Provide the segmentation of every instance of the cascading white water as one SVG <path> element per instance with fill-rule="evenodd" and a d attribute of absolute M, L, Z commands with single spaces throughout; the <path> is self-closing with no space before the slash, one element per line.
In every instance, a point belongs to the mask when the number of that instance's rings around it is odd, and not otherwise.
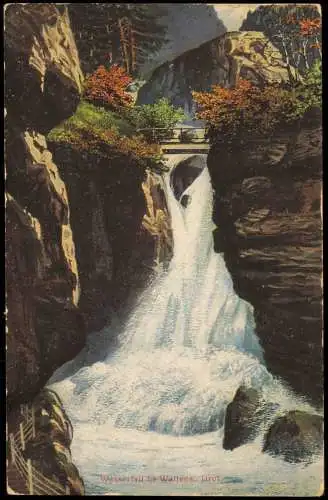
<path fill-rule="evenodd" d="M 321 469 L 320 461 L 303 470 L 301 466 L 288 465 L 279 459 L 266 456 L 261 453 L 261 436 L 253 443 L 232 452 L 225 452 L 221 446 L 225 410 L 240 384 L 261 389 L 264 400 L 279 403 L 278 413 L 297 408 L 313 411 L 304 401 L 291 395 L 265 368 L 261 346 L 255 333 L 252 307 L 236 295 L 222 255 L 214 253 L 212 231 L 212 189 L 208 169 L 204 168 L 183 194 L 190 197 L 186 209 L 175 198 L 170 186 L 169 175 L 165 178 L 167 202 L 171 216 L 174 242 L 174 255 L 167 272 L 163 271 L 144 294 L 120 333 L 121 345 L 115 352 L 106 355 L 106 337 L 113 325 L 97 335 L 90 336 L 88 346 L 76 360 L 57 372 L 50 383 L 62 398 L 74 427 L 73 455 L 86 481 L 89 493 L 109 491 L 135 492 L 136 485 L 122 482 L 114 486 L 101 481 L 101 474 L 130 477 L 137 474 L 157 476 L 171 474 L 183 476 L 214 474 L 222 479 L 216 486 L 222 494 L 247 493 L 262 494 L 269 481 L 286 478 L 279 491 L 296 494 L 299 484 L 296 478 L 304 484 L 303 495 L 314 494 L 309 488 L 319 488 Z M 162 485 L 154 482 L 151 491 L 160 494 Z M 264 467 L 264 474 L 258 479 L 258 467 Z M 248 457 L 252 457 L 254 470 L 248 465 Z M 209 485 L 204 483 L 200 491 L 208 491 Z M 95 447 L 92 440 L 98 440 Z"/>
<path fill-rule="evenodd" d="M 186 209 L 177 201 L 170 187 L 170 174 L 165 177 L 168 207 L 171 215 L 174 245 L 174 255 L 167 274 L 160 277 L 152 288 L 147 291 L 140 305 L 132 316 L 126 328 L 126 336 L 131 336 L 126 349 L 134 351 L 138 349 L 146 350 L 162 346 L 188 346 L 200 349 L 210 346 L 223 347 L 231 346 L 253 354 L 262 360 L 262 350 L 254 331 L 253 312 L 251 306 L 236 295 L 233 289 L 233 284 L 222 256 L 214 252 L 212 229 L 212 213 L 213 195 L 208 169 L 204 168 L 198 177 L 185 191 L 182 195 L 188 195 L 190 201 Z M 203 160 L 206 167 L 206 156 Z"/>

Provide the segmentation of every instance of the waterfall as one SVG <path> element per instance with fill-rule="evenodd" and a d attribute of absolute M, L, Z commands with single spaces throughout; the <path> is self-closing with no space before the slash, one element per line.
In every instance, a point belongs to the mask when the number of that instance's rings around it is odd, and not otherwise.
<path fill-rule="evenodd" d="M 201 349 L 211 345 L 219 348 L 231 346 L 254 355 L 263 361 L 262 349 L 254 332 L 253 310 L 251 305 L 238 297 L 234 291 L 233 284 L 222 255 L 215 253 L 212 232 L 213 225 L 212 218 L 213 195 L 210 177 L 206 164 L 206 157 L 203 155 L 204 168 L 190 186 L 181 194 L 180 199 L 187 194 L 189 202 L 186 208 L 176 199 L 170 185 L 170 172 L 165 177 L 167 203 L 171 215 L 174 247 L 174 254 L 168 272 L 159 278 L 153 287 L 147 290 L 139 306 L 132 316 L 126 328 L 125 336 L 130 336 L 127 348 L 133 350 L 139 349 L 146 350 L 163 346 L 187 346 Z"/>
<path fill-rule="evenodd" d="M 165 177 L 166 196 L 172 222 L 174 253 L 168 269 L 162 271 L 141 297 L 130 317 L 122 324 L 110 325 L 97 335 L 91 335 L 87 346 L 78 358 L 58 371 L 49 383 L 61 397 L 74 427 L 73 454 L 92 492 L 108 491 L 108 485 L 100 485 L 99 474 L 109 470 L 111 474 L 132 474 L 139 473 L 155 474 L 172 473 L 186 475 L 186 470 L 200 473 L 219 472 L 223 478 L 231 476 L 231 470 L 221 443 L 226 407 L 241 384 L 259 389 L 265 400 L 278 403 L 280 412 L 297 408 L 312 411 L 310 405 L 290 393 L 266 368 L 263 358 L 263 351 L 255 332 L 252 306 L 236 295 L 223 255 L 214 252 L 212 214 L 213 194 L 210 176 L 203 155 L 204 165 L 196 178 L 177 199 L 172 189 L 170 172 Z M 270 478 L 287 478 L 285 492 L 298 490 L 293 482 L 291 487 L 288 474 L 292 474 L 295 481 L 299 470 L 260 453 L 262 436 L 254 443 L 233 452 L 242 483 L 248 480 L 252 486 L 247 491 L 255 492 L 259 482 L 258 472 L 263 465 L 270 472 L 263 476 L 263 485 Z M 107 352 L 106 338 L 112 336 L 114 330 L 119 335 L 120 345 L 114 352 Z M 316 468 L 306 487 L 310 486 L 319 474 Z M 253 456 L 254 472 L 247 466 L 249 456 Z M 116 491 L 134 491 L 117 486 Z M 182 198 L 188 196 L 188 203 L 181 204 Z"/>

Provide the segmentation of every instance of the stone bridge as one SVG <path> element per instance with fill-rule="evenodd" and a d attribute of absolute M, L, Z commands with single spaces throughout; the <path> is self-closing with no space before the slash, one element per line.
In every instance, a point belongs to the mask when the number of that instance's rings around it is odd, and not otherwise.
<path fill-rule="evenodd" d="M 183 126 L 179 127 L 175 127 L 170 129 L 166 128 L 143 128 L 136 130 L 142 133 L 153 142 L 161 145 L 161 148 L 164 154 L 181 154 L 185 153 L 194 154 L 206 154 L 209 150 L 209 142 L 206 133 L 206 129 L 203 127 L 192 127 Z"/>

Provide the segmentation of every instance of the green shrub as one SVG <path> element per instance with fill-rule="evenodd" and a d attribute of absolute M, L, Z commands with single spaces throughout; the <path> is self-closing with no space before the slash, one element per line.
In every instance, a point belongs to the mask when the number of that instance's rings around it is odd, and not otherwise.
<path fill-rule="evenodd" d="M 89 126 L 90 130 L 102 130 L 104 131 L 110 128 L 114 129 L 121 133 L 122 135 L 131 136 L 136 132 L 134 126 L 115 112 L 109 111 L 102 107 L 99 107 L 85 101 L 81 101 L 76 110 L 75 114 L 54 128 L 49 134 L 48 138 L 55 141 L 62 136 L 63 133 L 73 133 L 78 128 L 87 125 Z"/>
<path fill-rule="evenodd" d="M 113 112 L 104 109 L 82 101 L 78 107 L 75 114 L 50 131 L 47 138 L 51 142 L 67 146 L 80 153 L 94 155 L 98 158 L 114 158 L 118 156 L 124 156 L 134 161 L 143 168 L 149 168 L 153 170 L 160 171 L 165 169 L 160 150 L 157 145 L 147 143 L 142 135 L 136 133 L 135 128 L 127 121 Z"/>
<path fill-rule="evenodd" d="M 297 101 L 297 106 L 296 111 L 297 115 L 303 115 L 308 109 L 316 107 L 322 109 L 322 65 L 321 60 L 317 60 L 305 74 L 302 84 L 298 85 L 295 90 Z"/>
<path fill-rule="evenodd" d="M 140 106 L 136 106 L 129 111 L 130 120 L 135 125 L 137 129 L 140 129 L 149 142 L 153 140 L 153 133 L 143 129 L 148 129 L 157 128 L 166 130 L 158 131 L 158 138 L 163 139 L 168 139 L 172 137 L 173 132 L 172 130 L 176 124 L 184 119 L 185 117 L 184 111 L 180 108 L 176 108 L 170 104 L 168 99 L 163 98 L 152 104 Z"/>

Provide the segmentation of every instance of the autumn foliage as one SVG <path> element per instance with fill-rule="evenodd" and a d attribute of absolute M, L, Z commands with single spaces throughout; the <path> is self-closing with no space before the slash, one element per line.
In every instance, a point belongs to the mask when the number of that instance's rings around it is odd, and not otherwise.
<path fill-rule="evenodd" d="M 99 105 L 111 110 L 117 110 L 128 107 L 132 104 L 132 98 L 126 91 L 127 86 L 132 82 L 131 77 L 126 73 L 124 69 L 117 65 L 114 65 L 107 69 L 103 66 L 99 66 L 97 70 L 92 75 L 87 78 L 85 85 L 84 96 L 85 100 L 94 104 Z"/>
<path fill-rule="evenodd" d="M 254 12 L 249 12 L 246 19 L 242 25 L 241 30 L 248 30 L 263 31 L 271 42 L 278 47 L 282 54 L 289 70 L 293 67 L 298 69 L 298 72 L 302 75 L 309 70 L 315 61 L 322 58 L 321 37 L 321 28 L 322 22 L 320 10 L 316 4 L 272 4 L 270 5 L 260 5 Z M 295 80 L 293 71 L 289 71 L 291 83 Z M 298 74 L 295 79 L 300 80 Z"/>
<path fill-rule="evenodd" d="M 308 48 L 314 48 L 318 49 L 321 57 L 321 30 L 322 22 L 320 17 L 311 18 L 305 17 L 298 18 L 294 15 L 290 15 L 285 18 L 286 25 L 290 26 L 291 32 L 293 34 L 294 38 L 298 38 L 299 44 L 303 50 L 299 50 L 300 53 L 303 53 L 303 57 L 306 58 Z"/>
<path fill-rule="evenodd" d="M 198 105 L 198 118 L 206 121 L 209 127 L 209 138 L 214 137 L 219 134 L 229 137 L 252 136 L 257 134 L 264 135 L 269 133 L 278 126 L 294 120 L 297 107 L 296 101 L 290 91 L 277 86 L 272 85 L 261 88 L 254 85 L 249 81 L 240 79 L 235 88 L 225 88 L 218 86 L 213 86 L 211 92 L 193 92 L 193 97 Z"/>
<path fill-rule="evenodd" d="M 286 24 L 294 26 L 298 29 L 301 36 L 312 36 L 319 35 L 321 28 L 321 18 L 318 17 L 313 19 L 309 18 L 305 18 L 297 19 L 295 15 L 290 15 L 285 18 Z"/>
<path fill-rule="evenodd" d="M 80 131 L 79 137 L 74 141 L 71 142 L 72 147 L 81 152 L 83 151 L 105 158 L 112 158 L 125 156 L 130 160 L 143 167 L 154 169 L 156 165 L 156 161 L 160 159 L 160 149 L 155 145 L 151 145 L 146 142 L 142 136 L 136 135 L 129 137 L 122 136 L 116 129 L 109 129 L 105 131 L 95 133 L 84 126 Z"/>
<path fill-rule="evenodd" d="M 108 167 L 108 160 L 121 159 L 127 165 L 135 166 L 160 172 L 166 167 L 162 161 L 162 155 L 159 146 L 147 143 L 143 136 L 136 134 L 134 127 L 118 114 L 84 101 L 81 101 L 74 115 L 61 123 L 50 132 L 47 137 L 49 141 L 66 147 L 85 158 L 90 157 L 90 166 L 93 162 L 104 161 Z"/>

